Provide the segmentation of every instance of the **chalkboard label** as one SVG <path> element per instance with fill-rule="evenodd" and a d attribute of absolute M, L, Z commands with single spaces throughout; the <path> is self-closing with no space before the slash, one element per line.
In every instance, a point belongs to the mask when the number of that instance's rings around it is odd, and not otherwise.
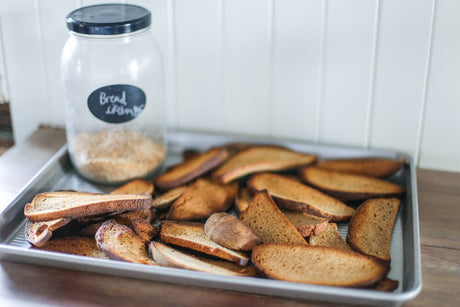
<path fill-rule="evenodd" d="M 122 123 L 127 122 L 137 117 L 142 112 L 145 107 L 146 101 L 145 93 L 139 88 L 131 85 L 118 84 L 101 87 L 97 89 L 90 94 L 87 101 L 88 107 L 92 114 L 97 118 L 108 123 Z"/>

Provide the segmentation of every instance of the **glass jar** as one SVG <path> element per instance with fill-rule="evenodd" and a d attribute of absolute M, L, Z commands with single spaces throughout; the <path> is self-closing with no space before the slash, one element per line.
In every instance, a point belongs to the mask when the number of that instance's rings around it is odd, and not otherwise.
<path fill-rule="evenodd" d="M 66 109 L 66 128 L 68 149 L 72 163 L 79 173 L 89 179 L 102 183 L 120 183 L 135 178 L 150 176 L 161 164 L 166 153 L 165 132 L 165 107 L 163 65 L 160 50 L 150 33 L 151 14 L 147 9 L 138 6 L 125 4 L 103 4 L 79 8 L 68 15 L 66 20 L 70 35 L 63 49 L 61 60 L 61 73 L 63 84 Z"/>

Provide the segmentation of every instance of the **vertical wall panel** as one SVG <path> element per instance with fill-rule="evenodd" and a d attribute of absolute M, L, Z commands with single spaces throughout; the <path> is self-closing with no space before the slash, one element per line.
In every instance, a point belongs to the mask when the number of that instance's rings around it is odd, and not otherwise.
<path fill-rule="evenodd" d="M 362 146 L 366 127 L 366 111 L 368 100 L 369 81 L 371 75 L 374 27 L 374 21 L 376 5 L 376 1 L 349 0 L 351 1 L 328 0 L 325 51 L 325 63 L 323 93 L 319 130 L 319 142 L 326 143 L 344 144 Z"/>
<path fill-rule="evenodd" d="M 224 94 L 225 126 L 227 131 L 238 133 L 267 135 L 269 130 L 269 85 L 270 81 L 269 70 L 269 60 L 270 36 L 268 23 L 270 14 L 268 1 L 262 0 L 247 1 L 241 0 L 225 1 L 224 14 L 225 22 L 224 45 L 225 51 L 224 80 Z"/>
<path fill-rule="evenodd" d="M 420 0 L 402 1 L 393 0 L 389 1 L 382 1 L 380 16 L 380 31 L 378 45 L 373 112 L 371 120 L 370 141 L 371 147 L 378 148 L 397 149 L 411 154 L 415 152 L 418 122 L 421 110 L 424 76 L 428 51 L 428 47 L 430 24 L 430 18 L 432 10 L 432 0 Z"/>
<path fill-rule="evenodd" d="M 453 0 L 444 0 L 437 3 L 437 13 L 435 17 L 431 63 L 429 73 L 425 114 L 422 135 L 420 162 L 420 167 L 443 169 L 455 171 L 460 171 L 460 62 L 459 58 L 460 52 L 460 18 L 460 2 Z"/>
<path fill-rule="evenodd" d="M 49 107 L 46 100 L 45 83 L 44 79 L 45 75 L 42 56 L 43 54 L 42 43 L 40 36 L 35 2 L 31 0 L 25 1 L 12 1 L 2 0 L 0 3 L 0 19 L 5 55 L 7 75 L 9 79 L 11 106 L 11 112 L 15 141 L 19 142 L 24 139 L 35 130 L 40 123 L 48 121 L 48 118 L 44 108 Z"/>
<path fill-rule="evenodd" d="M 270 125 L 272 135 L 307 140 L 313 140 L 315 135 L 315 123 L 318 82 L 321 46 L 322 1 L 284 0 L 286 1 L 275 1 L 274 21 L 273 80 L 273 94 L 272 121 Z"/>

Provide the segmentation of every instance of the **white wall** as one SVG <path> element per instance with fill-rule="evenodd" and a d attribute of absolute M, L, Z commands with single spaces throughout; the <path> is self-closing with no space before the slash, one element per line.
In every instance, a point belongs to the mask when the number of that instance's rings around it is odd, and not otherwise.
<path fill-rule="evenodd" d="M 460 0 L 285 0 L 133 0 L 128 2 L 142 5 L 150 9 L 153 15 L 153 32 L 161 46 L 165 57 L 169 127 L 285 137 L 321 143 L 345 144 L 362 147 L 394 149 L 410 153 L 421 167 L 460 171 L 460 17 Z M 59 75 L 59 55 L 67 36 L 64 18 L 67 13 L 80 6 L 105 1 L 45 0 L 26 0 L 18 1 L 0 0 L 0 18 L 10 91 L 15 137 L 19 141 L 32 132 L 39 123 L 60 126 L 65 123 Z"/>

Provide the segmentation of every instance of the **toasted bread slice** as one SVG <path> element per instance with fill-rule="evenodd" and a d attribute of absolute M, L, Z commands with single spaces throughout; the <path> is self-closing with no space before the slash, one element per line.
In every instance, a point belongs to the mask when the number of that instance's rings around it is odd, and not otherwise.
<path fill-rule="evenodd" d="M 402 187 L 393 183 L 380 179 L 367 176 L 349 174 L 326 170 L 314 167 L 309 167 L 307 168 L 301 169 L 299 173 L 303 181 L 325 192 L 326 193 L 345 201 L 350 201 L 363 200 L 374 197 L 391 197 L 400 195 L 404 193 L 405 189 Z"/>
<path fill-rule="evenodd" d="M 204 231 L 204 224 L 192 222 L 174 221 L 163 221 L 161 226 L 160 235 L 160 240 L 166 243 L 188 248 L 236 263 L 242 266 L 247 265 L 249 258 L 245 253 L 232 250 L 218 244 L 207 237 Z"/>
<path fill-rule="evenodd" d="M 394 280 L 387 277 L 385 277 L 380 282 L 379 281 L 375 287 L 376 290 L 381 291 L 387 292 L 391 292 L 397 289 L 399 285 L 399 284 L 398 280 Z"/>
<path fill-rule="evenodd" d="M 24 215 L 32 221 L 44 221 L 62 218 L 68 218 L 73 219 L 81 217 L 107 213 L 112 212 L 119 212 L 133 210 L 146 209 L 150 207 L 152 199 L 151 195 L 141 194 L 116 194 L 112 195 L 80 193 L 78 192 L 46 192 L 35 196 L 31 203 L 27 204 L 24 209 Z"/>
<path fill-rule="evenodd" d="M 218 184 L 202 178 L 198 178 L 194 183 L 190 184 L 186 191 L 172 204 L 167 215 L 167 219 L 178 220 L 192 220 L 205 219 L 214 213 L 228 210 L 232 203 L 236 195 L 238 187 L 236 183 L 225 185 Z"/>
<path fill-rule="evenodd" d="M 251 251 L 256 246 L 262 244 L 262 242 L 253 232 L 234 216 L 225 212 L 218 212 L 213 214 L 207 219 L 204 227 L 204 231 L 208 238 L 218 244 L 233 250 Z"/>
<path fill-rule="evenodd" d="M 301 244 L 308 244 L 299 233 L 293 224 L 283 215 L 270 196 L 265 190 L 256 194 L 251 200 L 248 208 L 240 216 L 240 220 L 253 231 L 255 235 L 263 241 L 263 243 L 278 243 Z"/>
<path fill-rule="evenodd" d="M 162 210 L 169 209 L 173 202 L 178 198 L 187 190 L 187 186 L 179 186 L 168 191 L 162 195 L 153 199 L 152 204 L 152 208 L 158 209 Z"/>
<path fill-rule="evenodd" d="M 372 177 L 383 178 L 387 177 L 393 174 L 399 170 L 404 164 L 402 161 L 395 160 L 382 158 L 349 158 L 345 159 L 333 159 L 321 161 L 316 163 L 315 166 L 324 169 L 335 171 L 348 173 L 368 176 Z"/>
<path fill-rule="evenodd" d="M 367 287 L 375 284 L 384 277 L 386 272 L 385 267 L 379 262 L 374 259 L 352 251 L 327 247 L 283 244 L 266 244 L 255 247 L 252 254 L 252 260 L 256 267 L 264 273 L 267 277 L 280 280 L 312 284 L 332 286 L 359 287 Z"/>
<path fill-rule="evenodd" d="M 193 157 L 170 169 L 158 177 L 154 181 L 157 188 L 161 190 L 166 190 L 183 185 L 216 167 L 228 158 L 229 155 L 226 149 L 215 148 L 207 151 L 199 155 Z"/>
<path fill-rule="evenodd" d="M 352 250 L 350 246 L 347 243 L 341 236 L 335 223 L 330 223 L 327 228 L 325 232 L 317 234 L 311 236 L 309 241 L 310 245 L 321 246 L 331 247 L 349 250 Z"/>
<path fill-rule="evenodd" d="M 66 237 L 53 240 L 47 242 L 41 246 L 36 248 L 43 250 L 56 252 L 97 258 L 108 259 L 108 258 L 103 252 L 98 249 L 96 242 L 94 238 L 80 237 Z"/>
<path fill-rule="evenodd" d="M 234 207 L 238 215 L 239 215 L 247 209 L 249 205 L 249 203 L 253 196 L 253 194 L 249 188 L 245 187 L 246 188 L 240 188 L 237 195 L 235 199 Z"/>
<path fill-rule="evenodd" d="M 116 189 L 109 194 L 152 194 L 154 191 L 154 186 L 153 182 L 148 181 L 141 179 L 134 179 Z"/>
<path fill-rule="evenodd" d="M 313 163 L 316 159 L 316 155 L 302 153 L 293 151 L 286 148 L 273 146 L 255 146 L 241 151 L 230 158 L 217 169 L 213 172 L 212 176 L 221 183 L 227 183 L 238 178 L 252 173 L 266 171 L 278 171 L 296 168 L 301 166 L 305 166 Z"/>
<path fill-rule="evenodd" d="M 124 225 L 119 224 L 114 220 L 106 220 L 99 228 L 95 236 L 98 248 L 106 254 L 111 259 L 143 264 L 156 265 L 154 261 L 149 258 L 144 242 L 132 229 Z"/>
<path fill-rule="evenodd" d="M 293 225 L 294 225 L 301 236 L 306 237 L 316 234 L 322 233 L 327 230 L 328 224 L 328 219 L 319 217 L 302 212 L 293 211 L 289 210 L 281 209 L 280 210 Z"/>
<path fill-rule="evenodd" d="M 135 219 L 131 219 L 128 225 L 144 242 L 144 243 L 148 243 L 149 242 L 158 235 L 159 231 L 159 228 L 153 227 L 151 223 L 148 221 L 144 219 L 140 218 L 133 218 Z"/>
<path fill-rule="evenodd" d="M 149 246 L 150 252 L 155 262 L 162 266 L 185 269 L 216 274 L 235 276 L 255 276 L 258 271 L 254 266 L 240 266 L 229 261 L 211 259 L 187 253 L 176 249 L 160 242 L 152 241 Z"/>
<path fill-rule="evenodd" d="M 72 220 L 70 219 L 62 218 L 54 220 L 41 222 L 35 222 L 27 221 L 25 228 L 25 237 L 28 242 L 33 245 L 39 247 L 44 245 L 51 237 L 53 231 L 68 224 Z"/>
<path fill-rule="evenodd" d="M 327 195 L 313 188 L 307 186 L 301 183 L 286 177 L 280 175 L 268 173 L 260 173 L 252 176 L 248 182 L 248 187 L 255 191 L 267 190 L 279 206 L 292 211 L 300 211 L 330 219 L 334 221 L 345 221 L 349 220 L 354 212 L 354 209 L 346 205 L 338 200 Z"/>
<path fill-rule="evenodd" d="M 391 262 L 390 245 L 393 228 L 401 202 L 396 198 L 377 198 L 368 200 L 359 206 L 349 223 L 347 238 L 347 242 L 354 250 L 367 255 L 372 256 L 382 261 L 387 264 Z"/>

